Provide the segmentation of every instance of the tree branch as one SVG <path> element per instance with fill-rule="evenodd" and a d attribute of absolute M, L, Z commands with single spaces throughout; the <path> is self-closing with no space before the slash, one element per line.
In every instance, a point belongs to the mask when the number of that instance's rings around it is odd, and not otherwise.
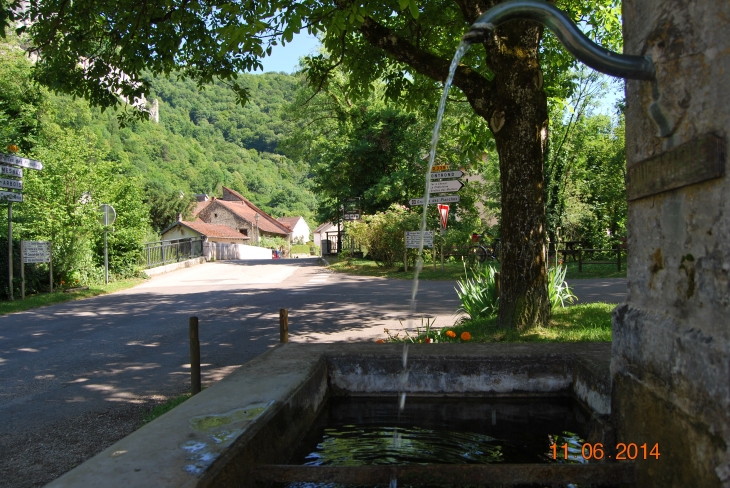
<path fill-rule="evenodd" d="M 417 72 L 439 82 L 445 82 L 447 77 L 450 64 L 449 60 L 418 48 L 386 27 L 378 23 L 370 17 L 366 17 L 362 23 L 360 31 L 367 42 L 376 47 L 383 50 L 396 60 L 410 66 Z M 478 114 L 486 119 L 490 111 L 492 100 L 495 95 L 492 82 L 468 66 L 461 64 L 456 71 L 453 84 L 462 90 L 471 105 Z"/>

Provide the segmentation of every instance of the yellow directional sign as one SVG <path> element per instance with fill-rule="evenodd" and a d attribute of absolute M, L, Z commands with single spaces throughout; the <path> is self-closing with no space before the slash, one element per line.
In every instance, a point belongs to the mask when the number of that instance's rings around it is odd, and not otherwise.
<path fill-rule="evenodd" d="M 446 165 L 434 165 L 436 166 L 432 166 L 431 171 L 433 172 L 446 171 L 448 170 L 448 166 Z"/>

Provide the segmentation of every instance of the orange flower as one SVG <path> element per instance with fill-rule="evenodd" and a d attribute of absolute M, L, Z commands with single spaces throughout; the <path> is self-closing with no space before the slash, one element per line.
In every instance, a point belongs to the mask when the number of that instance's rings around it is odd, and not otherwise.
<path fill-rule="evenodd" d="M 456 337 L 456 333 L 454 331 L 450 330 L 449 329 L 446 333 L 446 336 L 451 338 L 455 338 Z"/>
<path fill-rule="evenodd" d="M 17 153 L 19 150 L 18 146 L 14 144 L 11 144 L 7 146 L 8 151 L 12 152 L 13 153 Z"/>
<path fill-rule="evenodd" d="M 424 341 L 426 343 L 431 343 L 431 339 L 427 337 L 426 337 Z"/>
<path fill-rule="evenodd" d="M 462 341 L 469 341 L 471 338 L 471 334 L 468 332 L 463 332 L 460 337 Z"/>
<path fill-rule="evenodd" d="M 375 343 L 385 343 L 385 341 L 381 339 L 379 339 L 375 341 L 377 342 Z"/>

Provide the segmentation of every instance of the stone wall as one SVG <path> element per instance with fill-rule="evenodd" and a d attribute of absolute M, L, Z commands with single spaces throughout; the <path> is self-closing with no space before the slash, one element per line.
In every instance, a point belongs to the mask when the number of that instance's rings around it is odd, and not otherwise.
<path fill-rule="evenodd" d="M 203 209 L 197 216 L 206 223 L 223 225 L 238 231 L 243 235 L 250 237 L 252 241 L 255 239 L 255 229 L 252 224 L 234 213 L 222 205 L 214 201 Z"/>
<path fill-rule="evenodd" d="M 730 3 L 726 0 L 691 1 L 627 0 L 623 3 L 625 53 L 651 55 L 657 71 L 657 82 L 629 81 L 627 85 L 626 131 L 628 212 L 628 298 L 614 313 L 612 364 L 613 386 L 613 412 L 618 442 L 659 445 L 661 457 L 639 462 L 639 486 L 684 487 L 730 487 L 730 223 L 730 185 L 727 142 L 730 135 Z"/>

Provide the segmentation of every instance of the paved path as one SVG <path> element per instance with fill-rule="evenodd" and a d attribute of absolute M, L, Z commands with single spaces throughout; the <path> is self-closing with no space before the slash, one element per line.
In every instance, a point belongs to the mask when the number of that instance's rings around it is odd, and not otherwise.
<path fill-rule="evenodd" d="M 204 384 L 216 381 L 279 342 L 278 312 L 281 307 L 290 309 L 290 340 L 300 341 L 372 340 L 384 337 L 383 327 L 399 328 L 399 319 L 407 321 L 411 282 L 330 273 L 311 258 L 260 262 L 247 261 L 210 263 L 157 277 L 132 289 L 110 295 L 56 305 L 0 317 L 0 480 L 0 485 L 18 487 L 42 485 L 132 431 L 139 421 L 140 411 L 157 401 L 189 389 L 188 317 L 196 314 L 200 319 L 201 356 Z M 452 282 L 422 282 L 419 298 L 422 310 L 437 318 L 437 325 L 447 325 L 458 305 Z"/>
<path fill-rule="evenodd" d="M 599 302 L 614 303 L 619 304 L 625 300 L 627 292 L 627 279 L 622 278 L 599 279 L 580 279 L 568 280 L 568 284 L 572 288 L 573 292 L 578 298 L 577 304 Z"/>

